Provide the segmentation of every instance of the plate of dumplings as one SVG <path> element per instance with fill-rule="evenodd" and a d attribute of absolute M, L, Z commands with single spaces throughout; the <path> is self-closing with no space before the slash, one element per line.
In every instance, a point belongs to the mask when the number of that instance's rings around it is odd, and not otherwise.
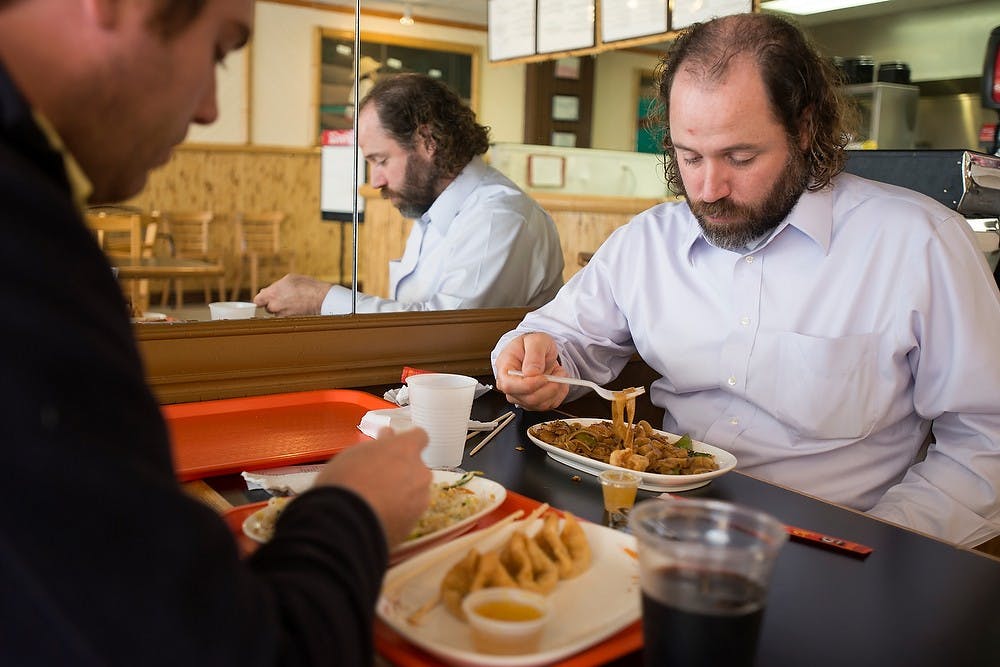
<path fill-rule="evenodd" d="M 640 618 L 639 573 L 634 536 L 578 519 L 568 513 L 559 514 L 542 506 L 543 514 L 490 526 L 424 552 L 388 570 L 376 609 L 379 618 L 402 636 L 447 664 L 463 666 L 531 667 L 550 663 L 575 654 L 614 635 Z M 496 586 L 524 588 L 548 596 L 553 618 L 546 627 L 536 652 L 512 655 L 485 654 L 475 651 L 470 629 L 461 610 L 461 601 L 472 591 Z"/>

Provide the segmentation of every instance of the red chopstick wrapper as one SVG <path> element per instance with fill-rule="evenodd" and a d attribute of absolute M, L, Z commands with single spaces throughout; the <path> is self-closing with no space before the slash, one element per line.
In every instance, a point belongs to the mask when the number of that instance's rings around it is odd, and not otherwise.
<path fill-rule="evenodd" d="M 873 552 L 872 548 L 867 546 L 798 527 L 786 525 L 786 530 L 791 540 L 813 545 L 860 558 L 865 558 Z"/>

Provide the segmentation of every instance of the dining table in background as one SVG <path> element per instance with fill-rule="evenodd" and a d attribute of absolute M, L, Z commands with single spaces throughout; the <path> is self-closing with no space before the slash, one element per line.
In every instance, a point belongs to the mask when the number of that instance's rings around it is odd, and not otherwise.
<path fill-rule="evenodd" d="M 736 503 L 770 513 L 786 524 L 869 546 L 873 551 L 863 559 L 798 541 L 788 541 L 778 557 L 762 627 L 757 664 L 765 667 L 890 666 L 925 667 L 1000 666 L 1000 559 L 955 546 L 734 470 L 697 489 L 676 493 L 680 498 L 708 498 Z M 528 440 L 526 429 L 543 421 L 568 418 L 564 412 L 530 412 L 517 408 L 514 420 L 473 456 L 468 455 L 480 438 L 469 439 L 461 468 L 473 470 L 519 494 L 599 524 L 605 520 L 601 488 L 596 476 L 565 466 Z M 261 492 L 248 492 L 239 475 L 227 475 L 199 481 L 233 505 L 262 500 Z M 492 390 L 474 401 L 472 419 L 490 421 L 512 408 L 500 393 Z M 641 650 L 633 650 L 609 660 L 606 651 L 599 662 L 588 661 L 588 650 L 560 664 L 580 666 L 590 664 L 641 665 Z M 414 646 L 408 665 L 440 664 Z M 379 397 L 387 387 L 361 388 Z M 638 500 L 656 497 L 658 493 L 640 490 Z M 582 417 L 610 417 L 610 404 L 607 415 L 578 415 Z M 595 614 L 600 608 L 600 600 L 594 600 Z"/>
<path fill-rule="evenodd" d="M 124 257 L 113 259 L 113 265 L 117 270 L 118 280 L 173 280 L 189 278 L 217 278 L 220 301 L 225 300 L 225 267 L 220 263 L 207 262 L 202 260 L 171 257 L 160 257 L 154 256 L 135 259 Z"/>

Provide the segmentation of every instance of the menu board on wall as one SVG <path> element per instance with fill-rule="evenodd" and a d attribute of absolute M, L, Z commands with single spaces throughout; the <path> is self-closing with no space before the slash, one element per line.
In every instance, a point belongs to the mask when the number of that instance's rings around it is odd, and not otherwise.
<path fill-rule="evenodd" d="M 537 0 L 537 53 L 552 53 L 592 47 L 595 46 L 595 0 Z"/>
<path fill-rule="evenodd" d="M 490 62 L 520 57 L 535 55 L 536 39 L 536 0 L 488 0 L 488 49 Z"/>
<path fill-rule="evenodd" d="M 753 0 L 674 0 L 673 13 L 670 21 L 672 30 L 679 30 L 697 22 L 705 21 L 715 17 L 743 13 L 750 13 L 753 8 Z"/>
<path fill-rule="evenodd" d="M 601 42 L 618 41 L 642 36 L 665 33 L 668 29 L 667 12 L 667 0 L 601 0 Z"/>

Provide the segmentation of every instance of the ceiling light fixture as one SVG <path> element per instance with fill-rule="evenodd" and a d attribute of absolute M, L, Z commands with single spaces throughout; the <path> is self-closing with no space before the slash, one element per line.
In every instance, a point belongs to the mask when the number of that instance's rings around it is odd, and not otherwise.
<path fill-rule="evenodd" d="M 404 8 L 404 12 L 399 21 L 401 25 L 409 26 L 414 24 L 414 20 L 412 16 L 412 10 L 410 5 L 406 4 Z"/>
<path fill-rule="evenodd" d="M 873 4 L 878 4 L 889 0 L 764 0 L 760 5 L 762 9 L 777 11 L 785 13 L 800 15 L 808 15 Z"/>

